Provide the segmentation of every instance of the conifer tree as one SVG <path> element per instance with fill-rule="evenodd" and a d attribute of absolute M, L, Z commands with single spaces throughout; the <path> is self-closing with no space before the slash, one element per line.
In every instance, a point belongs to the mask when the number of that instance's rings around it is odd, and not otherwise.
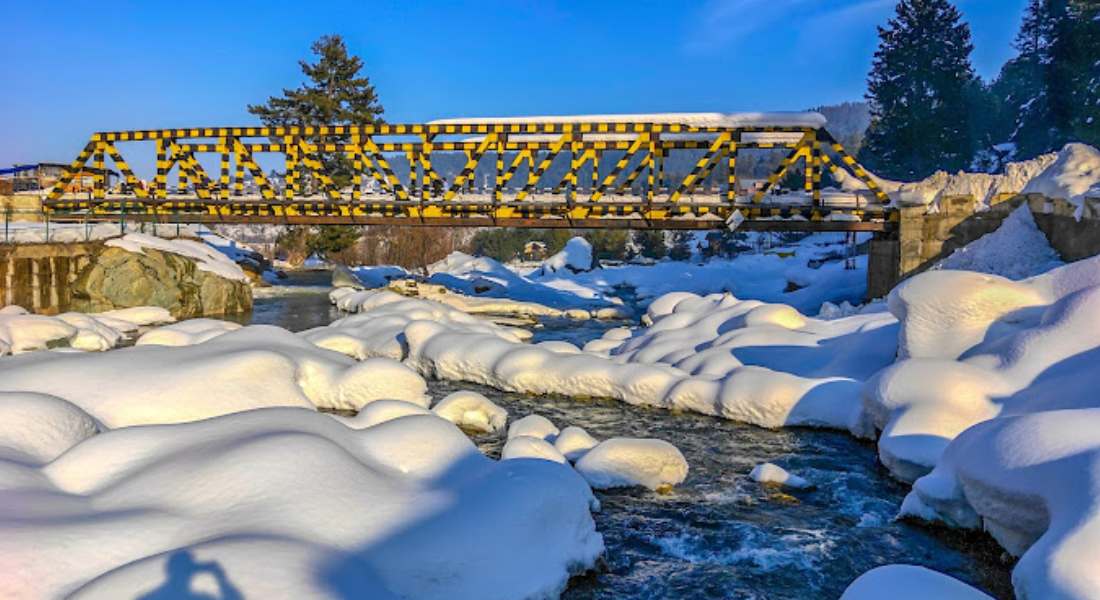
<path fill-rule="evenodd" d="M 976 99 L 980 98 L 982 89 L 970 63 L 972 47 L 969 26 L 962 21 L 959 11 L 946 0 L 901 0 L 887 26 L 879 28 L 880 41 L 868 79 L 867 98 L 871 104 L 872 121 L 860 154 L 860 161 L 880 175 L 895 179 L 912 180 L 921 179 L 940 169 L 957 170 L 968 166 L 980 141 L 971 115 Z"/>
<path fill-rule="evenodd" d="M 363 63 L 361 58 L 349 55 L 342 37 L 338 35 L 325 35 L 311 45 L 312 52 L 317 58 L 316 62 L 299 61 L 300 68 L 308 80 L 296 89 L 284 89 L 281 96 L 271 96 L 265 104 L 248 106 L 248 111 L 259 118 L 266 126 L 311 125 L 356 125 L 381 123 L 383 111 L 374 88 L 367 77 L 361 74 Z M 351 177 L 350 161 L 342 155 L 324 155 L 320 158 L 339 187 L 346 185 Z"/>

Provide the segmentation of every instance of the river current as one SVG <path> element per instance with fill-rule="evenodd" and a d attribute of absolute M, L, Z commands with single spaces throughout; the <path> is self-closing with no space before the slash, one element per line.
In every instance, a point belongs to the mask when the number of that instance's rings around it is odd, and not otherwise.
<path fill-rule="evenodd" d="M 803 428 L 769 430 L 710 417 L 627 405 L 619 402 L 519 395 L 468 384 L 431 380 L 430 391 L 436 399 L 458 389 L 474 389 L 508 410 L 511 419 L 539 413 L 561 427 L 577 424 L 599 439 L 619 436 L 653 437 L 670 441 L 682 451 L 691 468 L 687 480 L 667 495 L 634 488 L 596 492 L 603 508 L 594 517 L 607 545 L 606 565 L 600 572 L 573 579 L 563 599 L 675 598 L 800 599 L 837 598 L 854 578 L 875 566 L 891 563 L 919 564 L 952 575 L 998 598 L 1011 598 L 1010 567 L 998 546 L 985 536 L 893 520 L 908 487 L 893 480 L 877 462 L 874 446 L 843 433 Z M 285 285 L 258 293 L 251 321 L 300 330 L 323 325 L 341 316 L 327 301 L 328 272 L 294 273 Z M 581 344 L 622 323 L 553 321 L 539 323 L 533 340 L 562 339 Z M 812 481 L 815 489 L 789 493 L 759 485 L 747 476 L 754 465 L 770 461 Z M 474 440 L 488 455 L 498 457 L 504 440 L 501 435 L 481 435 Z"/>

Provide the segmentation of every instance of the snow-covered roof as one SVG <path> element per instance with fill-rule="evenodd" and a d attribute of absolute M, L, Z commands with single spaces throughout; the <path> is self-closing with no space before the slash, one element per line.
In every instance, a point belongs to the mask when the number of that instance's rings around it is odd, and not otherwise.
<path fill-rule="evenodd" d="M 700 127 L 823 127 L 827 121 L 823 115 L 817 112 L 757 112 L 723 113 L 709 112 L 711 113 L 659 113 L 637 114 L 531 116 L 456 118 L 434 120 L 429 124 L 506 124 L 529 123 L 645 123 L 678 124 Z"/>

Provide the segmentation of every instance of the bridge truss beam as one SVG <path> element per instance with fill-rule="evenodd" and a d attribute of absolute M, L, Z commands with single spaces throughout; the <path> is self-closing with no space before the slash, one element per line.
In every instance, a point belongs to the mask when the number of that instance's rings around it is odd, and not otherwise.
<path fill-rule="evenodd" d="M 104 132 L 95 134 L 47 196 L 44 209 L 59 218 L 113 219 L 117 216 L 166 222 L 231 222 L 397 224 L 407 225 L 709 229 L 719 227 L 736 212 L 746 225 L 755 229 L 880 230 L 889 227 L 896 214 L 887 207 L 888 198 L 871 177 L 824 128 L 752 126 L 736 127 L 694 126 L 671 123 L 530 122 L 518 123 L 212 128 Z M 735 169 L 740 152 L 780 148 L 788 153 L 773 174 L 757 188 L 742 190 Z M 105 178 L 95 177 L 91 198 L 74 198 L 63 191 L 90 159 L 100 169 L 108 156 L 127 181 L 124 190 L 108 190 Z M 123 142 L 155 143 L 157 172 L 149 187 L 135 177 L 118 148 Z M 844 171 L 867 189 L 853 194 L 822 194 L 823 170 Z M 801 194 L 774 195 L 778 183 L 801 162 L 804 188 Z M 275 162 L 283 167 L 285 184 L 277 186 L 264 175 L 257 154 L 276 154 Z M 695 163 L 690 172 L 674 175 L 667 170 L 670 155 L 687 151 Z M 450 175 L 439 170 L 440 154 L 460 153 L 463 167 Z M 470 191 L 479 170 L 493 175 L 491 188 L 480 194 Z M 389 162 L 394 154 L 407 158 L 410 173 L 403 182 Z M 209 177 L 196 155 L 213 154 L 218 160 L 217 178 Z M 247 172 L 257 188 L 250 197 L 243 196 Z M 176 190 L 169 190 L 169 174 L 176 169 Z M 338 179 L 350 169 L 350 177 L 341 189 Z M 726 177 L 716 175 L 725 162 Z"/>

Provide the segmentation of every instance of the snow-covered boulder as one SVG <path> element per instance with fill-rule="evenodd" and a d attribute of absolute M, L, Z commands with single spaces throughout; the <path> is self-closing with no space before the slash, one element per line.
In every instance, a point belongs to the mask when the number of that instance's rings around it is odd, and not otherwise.
<path fill-rule="evenodd" d="M 681 452 L 673 445 L 662 440 L 626 438 L 613 438 L 600 443 L 583 455 L 574 466 L 593 488 L 600 489 L 619 487 L 643 486 L 651 490 L 657 490 L 680 484 L 688 475 L 688 465 Z"/>
<path fill-rule="evenodd" d="M 750 473 L 750 478 L 759 483 L 767 484 L 771 484 L 794 489 L 807 489 L 813 487 L 811 483 L 802 477 L 790 473 L 784 469 L 772 463 L 762 463 L 755 466 Z"/>
<path fill-rule="evenodd" d="M 368 404 L 353 417 L 346 417 L 338 415 L 331 415 L 336 419 L 355 429 L 370 427 L 399 418 L 414 415 L 433 415 L 431 411 L 421 405 L 400 400 L 377 400 Z"/>
<path fill-rule="evenodd" d="M 472 391 L 459 391 L 449 394 L 432 407 L 432 412 L 441 417 L 463 428 L 484 432 L 493 432 L 502 431 L 507 423 L 508 413 L 505 409 L 497 405 L 480 393 Z"/>
<path fill-rule="evenodd" d="M 148 331 L 139 337 L 134 344 L 138 346 L 147 345 L 184 346 L 198 344 L 228 332 L 240 329 L 241 325 L 233 322 L 215 319 L 197 318 L 155 328 Z"/>
<path fill-rule="evenodd" d="M 572 462 L 579 460 L 584 454 L 592 448 L 598 445 L 599 441 L 582 428 L 577 426 L 567 426 L 559 433 L 554 441 L 554 447 L 563 455 Z"/>
<path fill-rule="evenodd" d="M 595 268 L 597 264 L 594 258 L 593 249 L 590 243 L 585 238 L 577 236 L 568 240 L 562 250 L 543 261 L 536 273 L 541 276 L 549 275 L 561 272 L 572 273 L 577 273 L 589 271 Z"/>
<path fill-rule="evenodd" d="M 509 439 L 522 436 L 527 436 L 542 439 L 552 444 L 561 431 L 548 419 L 540 415 L 529 415 L 513 422 L 509 427 L 507 435 Z"/>
<path fill-rule="evenodd" d="M 592 566 L 605 549 L 589 512 L 596 502 L 586 483 L 569 468 L 546 461 L 493 461 L 482 455 L 454 425 L 434 416 L 410 416 L 357 430 L 315 411 L 286 408 L 257 410 L 183 424 L 122 428 L 91 436 L 42 468 L 1 460 L 0 496 L 20 500 L 0 502 L 0 555 L 4 560 L 3 591 L 12 598 L 117 598 L 178 592 L 180 584 L 222 597 L 397 598 L 437 599 L 550 597 L 561 592 L 570 577 Z"/>
<path fill-rule="evenodd" d="M 567 465 L 567 460 L 553 445 L 541 438 L 523 435 L 508 438 L 502 450 L 501 456 L 502 460 L 507 460 L 521 458 L 532 458 L 550 461 Z"/>

